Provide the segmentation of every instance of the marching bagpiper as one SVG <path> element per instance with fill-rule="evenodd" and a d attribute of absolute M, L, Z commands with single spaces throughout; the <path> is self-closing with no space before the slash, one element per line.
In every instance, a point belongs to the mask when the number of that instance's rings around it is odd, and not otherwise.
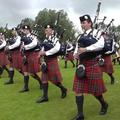
<path fill-rule="evenodd" d="M 21 70 L 22 62 L 21 63 L 22 59 L 20 52 L 21 38 L 18 34 L 17 32 L 17 28 L 13 27 L 15 28 L 12 28 L 11 33 L 12 31 L 12 35 L 13 37 L 7 41 L 7 44 L 5 48 L 6 54 L 7 54 L 10 65 L 9 71 L 9 75 L 10 79 L 6 82 L 5 81 L 6 86 L 8 84 L 13 84 L 14 83 L 13 79 L 14 75 L 14 69 L 16 69 Z"/>
<path fill-rule="evenodd" d="M 26 25 L 25 24 L 22 28 L 22 32 L 23 32 L 25 36 L 22 37 L 22 43 L 21 47 L 22 59 L 23 63 L 22 66 L 22 70 L 24 77 L 24 86 L 22 90 L 19 92 L 25 92 L 29 91 L 29 86 L 28 88 L 29 80 L 29 75 L 33 74 L 32 77 L 34 77 L 39 83 L 41 89 L 41 84 L 40 77 L 36 74 L 40 72 L 40 58 L 39 54 L 40 48 L 38 44 L 38 40 L 36 36 L 31 33 L 31 29 L 30 26 Z"/>
<path fill-rule="evenodd" d="M 45 28 L 46 39 L 45 39 L 43 43 L 43 47 L 40 53 L 40 56 L 44 56 L 44 59 L 45 64 L 41 64 L 43 65 L 41 66 L 42 68 L 42 74 L 41 78 L 42 82 L 43 94 L 43 96 L 39 98 L 36 102 L 38 103 L 47 102 L 48 100 L 48 81 L 50 81 L 55 85 L 60 88 L 61 92 L 61 98 L 65 98 L 67 94 L 67 90 L 62 84 L 62 78 L 58 64 L 58 61 L 56 53 L 59 51 L 60 47 L 59 39 L 55 36 L 54 35 L 54 27 L 51 25 L 47 25 Z M 45 65 L 46 63 L 47 68 L 45 70 Z"/>
<path fill-rule="evenodd" d="M 89 15 L 84 15 L 80 17 L 81 26 L 84 31 L 84 32 L 78 41 L 78 43 L 76 47 L 75 56 L 76 57 L 78 58 L 79 57 L 80 64 L 79 64 L 74 77 L 74 82 L 73 89 L 75 93 L 76 98 L 76 102 L 78 111 L 78 115 L 73 119 L 76 120 L 84 120 L 83 106 L 84 100 L 84 93 L 92 94 L 100 102 L 101 106 L 100 115 L 104 115 L 107 113 L 108 105 L 104 98 L 102 94 L 105 92 L 106 92 L 106 88 L 105 88 L 102 74 L 101 70 L 98 64 L 96 52 L 104 47 L 104 37 L 103 39 L 102 35 L 98 41 L 97 38 L 99 35 L 96 38 L 92 37 L 96 34 L 96 30 L 93 30 L 92 27 L 92 21 Z"/>
<path fill-rule="evenodd" d="M 4 34 L 1 32 L 0 33 L 0 76 L 1 76 L 4 70 L 5 69 L 8 73 L 9 75 L 9 71 L 7 67 L 5 66 L 8 64 L 8 60 L 6 55 L 5 54 L 4 47 L 5 49 L 6 43 L 6 42 Z"/>
<path fill-rule="evenodd" d="M 65 68 L 67 68 L 67 61 L 71 61 L 71 62 L 73 65 L 74 68 L 75 66 L 73 53 L 74 51 L 74 46 L 72 44 L 72 42 L 71 44 L 68 40 L 66 43 L 67 44 L 66 47 L 65 60 Z"/>
<path fill-rule="evenodd" d="M 111 51 L 109 51 L 102 55 L 102 57 L 104 60 L 104 65 L 102 66 L 101 67 L 102 72 L 104 72 L 108 74 L 111 79 L 111 84 L 114 84 L 115 80 L 114 76 L 113 75 L 114 71 L 113 68 L 111 55 L 114 54 L 110 52 L 114 52 L 114 47 L 112 47 Z M 115 46 L 114 45 L 115 42 L 111 39 L 110 38 L 107 32 L 105 33 L 103 32 L 102 34 L 104 38 L 104 40 L 108 41 L 109 42 L 110 40 L 111 44 L 111 45 Z M 110 45 L 110 47 L 111 47 L 111 46 Z"/>

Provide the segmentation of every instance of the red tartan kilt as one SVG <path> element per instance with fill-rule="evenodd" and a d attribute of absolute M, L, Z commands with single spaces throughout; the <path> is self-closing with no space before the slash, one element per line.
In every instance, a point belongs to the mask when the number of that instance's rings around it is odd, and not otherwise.
<path fill-rule="evenodd" d="M 9 63 L 9 62 L 6 55 L 4 51 L 0 51 L 0 64 L 1 66 L 6 65 Z"/>
<path fill-rule="evenodd" d="M 86 71 L 85 69 L 86 73 L 86 77 L 82 79 L 78 79 L 76 75 L 74 77 L 73 91 L 77 94 L 87 93 L 90 94 L 96 95 L 100 95 L 106 91 L 106 89 L 104 85 L 104 82 L 102 77 L 103 77 L 101 70 L 97 62 L 97 60 L 89 60 L 83 63 L 85 65 Z"/>
<path fill-rule="evenodd" d="M 22 68 L 22 58 L 21 54 L 19 50 L 14 50 L 16 51 L 11 51 L 12 62 L 10 62 L 10 66 L 17 69 L 21 70 Z"/>
<path fill-rule="evenodd" d="M 47 73 L 42 73 L 41 79 L 43 83 L 44 81 L 45 83 L 49 81 L 52 81 L 50 82 L 55 83 L 62 82 L 62 75 L 61 75 L 58 63 L 57 57 L 53 58 L 50 58 L 46 61 L 47 65 L 47 69 L 48 69 Z"/>
<path fill-rule="evenodd" d="M 69 61 L 70 60 L 74 60 L 73 52 L 69 52 L 67 55 L 66 53 L 65 60 Z"/>
<path fill-rule="evenodd" d="M 26 52 L 26 54 L 25 54 L 27 58 L 27 64 L 23 65 L 25 64 L 22 64 L 22 71 L 25 72 L 32 73 L 36 73 L 40 72 L 40 61 L 39 52 Z"/>
<path fill-rule="evenodd" d="M 104 59 L 104 66 L 101 67 L 102 72 L 109 73 L 113 73 L 114 72 L 112 62 L 111 56 L 105 56 Z"/>

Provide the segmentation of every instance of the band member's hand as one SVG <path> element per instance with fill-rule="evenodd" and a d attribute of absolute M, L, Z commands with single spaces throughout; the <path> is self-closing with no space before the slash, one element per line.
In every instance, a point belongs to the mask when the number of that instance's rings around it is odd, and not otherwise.
<path fill-rule="evenodd" d="M 22 54 L 23 56 L 25 52 L 25 48 L 23 46 L 20 50 L 20 51 Z"/>
<path fill-rule="evenodd" d="M 74 55 L 74 59 L 78 59 L 79 57 L 79 56 L 76 52 Z"/>
<path fill-rule="evenodd" d="M 87 51 L 86 48 L 84 48 L 80 47 L 78 50 L 78 54 L 81 54 Z"/>
<path fill-rule="evenodd" d="M 21 45 L 20 50 L 21 53 L 23 48 L 24 50 L 24 45 Z"/>
<path fill-rule="evenodd" d="M 4 52 L 8 52 L 9 51 L 9 47 L 7 45 L 4 50 L 6 51 Z"/>
<path fill-rule="evenodd" d="M 42 56 L 46 55 L 45 52 L 46 51 L 40 51 L 39 55 Z"/>

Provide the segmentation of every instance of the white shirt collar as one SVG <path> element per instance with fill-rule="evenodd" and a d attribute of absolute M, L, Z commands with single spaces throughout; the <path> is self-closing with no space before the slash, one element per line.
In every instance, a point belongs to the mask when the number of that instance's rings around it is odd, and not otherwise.
<path fill-rule="evenodd" d="M 85 32 L 87 35 L 92 31 L 92 30 L 93 29 L 90 29 Z"/>
<path fill-rule="evenodd" d="M 27 37 L 31 36 L 31 34 L 30 33 L 26 35 Z"/>
<path fill-rule="evenodd" d="M 54 35 L 50 35 L 48 38 L 48 40 L 51 40 L 52 42 Z"/>

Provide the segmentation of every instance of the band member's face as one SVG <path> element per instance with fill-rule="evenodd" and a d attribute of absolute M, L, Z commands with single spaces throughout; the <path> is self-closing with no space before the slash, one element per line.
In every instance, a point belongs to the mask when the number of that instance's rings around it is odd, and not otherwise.
<path fill-rule="evenodd" d="M 54 31 L 54 30 L 50 28 L 46 28 L 45 31 L 46 37 L 53 35 Z"/>
<path fill-rule="evenodd" d="M 106 34 L 103 35 L 103 36 L 105 40 L 109 38 L 110 37 Z"/>
<path fill-rule="evenodd" d="M 86 21 L 82 21 L 84 22 L 81 22 L 81 26 L 84 31 L 85 29 L 85 31 L 90 29 L 91 27 L 91 22 Z"/>
<path fill-rule="evenodd" d="M 18 33 L 14 30 L 12 30 L 12 34 L 15 35 Z"/>
<path fill-rule="evenodd" d="M 22 32 L 26 35 L 30 33 L 31 32 L 27 29 L 23 29 L 23 31 Z"/>

